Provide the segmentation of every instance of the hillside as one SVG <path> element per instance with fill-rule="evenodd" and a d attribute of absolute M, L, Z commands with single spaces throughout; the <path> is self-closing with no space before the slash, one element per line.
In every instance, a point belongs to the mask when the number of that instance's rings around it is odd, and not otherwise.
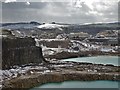
<path fill-rule="evenodd" d="M 50 24 L 52 23 L 46 24 L 41 24 L 37 22 L 31 21 L 33 22 L 23 23 L 25 22 L 19 23 L 3 23 L 2 26 L 3 29 L 7 29 L 18 30 L 24 30 L 22 31 L 27 30 L 37 30 L 37 32 L 42 31 L 44 31 L 49 32 L 50 30 L 54 32 L 55 31 L 59 31 L 61 32 L 62 30 L 62 33 L 68 33 L 66 34 L 73 32 L 86 32 L 90 34 L 94 35 L 101 31 L 108 30 L 119 30 L 120 28 L 120 24 L 119 22 L 109 23 L 105 23 L 89 24 L 82 25 L 76 24 L 68 24 L 56 23 L 52 24 L 54 23 Z"/>

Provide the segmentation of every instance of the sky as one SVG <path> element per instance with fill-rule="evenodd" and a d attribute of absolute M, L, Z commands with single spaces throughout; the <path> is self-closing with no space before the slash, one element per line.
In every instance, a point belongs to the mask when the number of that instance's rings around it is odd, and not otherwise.
<path fill-rule="evenodd" d="M 3 0 L 2 3 L 2 8 L 0 8 L 0 10 L 2 13 L 2 22 L 25 22 L 36 21 L 41 23 L 45 22 L 46 23 L 56 22 L 61 23 L 78 24 L 98 23 L 103 22 L 103 23 L 108 22 L 113 22 L 118 21 L 118 4 L 119 0 L 57 0 L 59 1 L 53 0 L 38 0 L 40 1 L 34 0 Z"/>

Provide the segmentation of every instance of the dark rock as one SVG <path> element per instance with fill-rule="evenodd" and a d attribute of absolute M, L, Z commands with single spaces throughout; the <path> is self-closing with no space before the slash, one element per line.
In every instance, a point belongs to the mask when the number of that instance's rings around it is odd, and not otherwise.
<path fill-rule="evenodd" d="M 106 74 L 100 74 L 102 75 L 97 74 L 93 74 L 85 73 L 87 74 L 82 73 L 84 74 L 74 73 L 70 73 L 72 74 L 68 73 L 63 74 L 57 73 L 50 74 L 49 72 L 49 74 L 35 75 L 28 76 L 31 78 L 26 78 L 22 79 L 22 77 L 17 78 L 9 81 L 9 83 L 5 84 L 7 85 L 2 88 L 10 88 L 8 87 L 17 88 L 30 88 L 41 85 L 47 83 L 53 82 L 57 82 L 70 81 L 68 80 L 72 81 L 70 80 L 77 81 L 75 80 L 79 81 L 77 80 L 83 81 L 87 81 L 102 80 L 114 80 L 112 81 L 117 80 L 119 80 L 119 76 L 116 76 L 116 79 L 114 79 L 114 75 Z"/>
<path fill-rule="evenodd" d="M 30 24 L 39 25 L 40 25 L 40 23 L 33 21 L 31 21 Z"/>
<path fill-rule="evenodd" d="M 71 52 L 67 52 L 63 51 L 63 52 L 58 53 L 54 55 L 49 55 L 49 59 L 50 58 L 63 59 L 71 58 L 75 58 L 79 57 L 79 54 L 77 53 Z"/>
<path fill-rule="evenodd" d="M 41 63 L 43 59 L 42 53 L 42 49 L 39 47 L 35 46 L 35 42 L 36 43 L 33 38 L 28 37 L 24 38 L 19 38 L 13 37 L 15 38 L 2 38 L 2 69 L 7 69 L 15 65 L 20 65 L 32 63 Z"/>

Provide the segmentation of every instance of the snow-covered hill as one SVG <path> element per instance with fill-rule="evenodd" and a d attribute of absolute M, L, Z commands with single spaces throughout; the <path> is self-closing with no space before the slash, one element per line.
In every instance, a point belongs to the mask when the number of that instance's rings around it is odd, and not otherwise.
<path fill-rule="evenodd" d="M 44 29 L 50 29 L 57 28 L 66 27 L 66 25 L 53 24 L 45 24 L 37 26 L 37 28 Z"/>

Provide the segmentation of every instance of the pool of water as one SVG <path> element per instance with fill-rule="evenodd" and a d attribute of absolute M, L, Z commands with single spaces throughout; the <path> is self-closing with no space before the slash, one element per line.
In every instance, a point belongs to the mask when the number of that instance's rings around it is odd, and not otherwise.
<path fill-rule="evenodd" d="M 64 81 L 66 82 L 56 83 L 50 83 L 44 84 L 40 86 L 36 87 L 30 90 L 33 90 L 37 88 L 118 88 L 118 86 L 119 82 L 115 81 Z"/>
<path fill-rule="evenodd" d="M 30 90 L 35 90 L 37 88 L 118 88 L 118 87 L 120 84 L 120 82 L 118 81 L 110 81 L 102 80 L 99 80 L 95 81 L 67 81 L 59 83 L 47 83 L 39 86 L 32 89 Z M 117 66 L 119 65 L 118 60 L 119 62 L 119 57 L 117 56 L 97 56 L 93 57 L 81 57 L 77 58 L 65 59 L 62 61 L 69 61 L 82 62 L 86 62 L 98 64 L 112 64 Z"/>
<path fill-rule="evenodd" d="M 81 62 L 85 62 L 97 64 L 111 64 L 117 66 L 118 66 L 120 61 L 119 60 L 120 57 L 116 56 L 97 56 L 93 57 L 83 57 L 75 58 L 65 59 L 62 61 L 68 61 Z"/>

